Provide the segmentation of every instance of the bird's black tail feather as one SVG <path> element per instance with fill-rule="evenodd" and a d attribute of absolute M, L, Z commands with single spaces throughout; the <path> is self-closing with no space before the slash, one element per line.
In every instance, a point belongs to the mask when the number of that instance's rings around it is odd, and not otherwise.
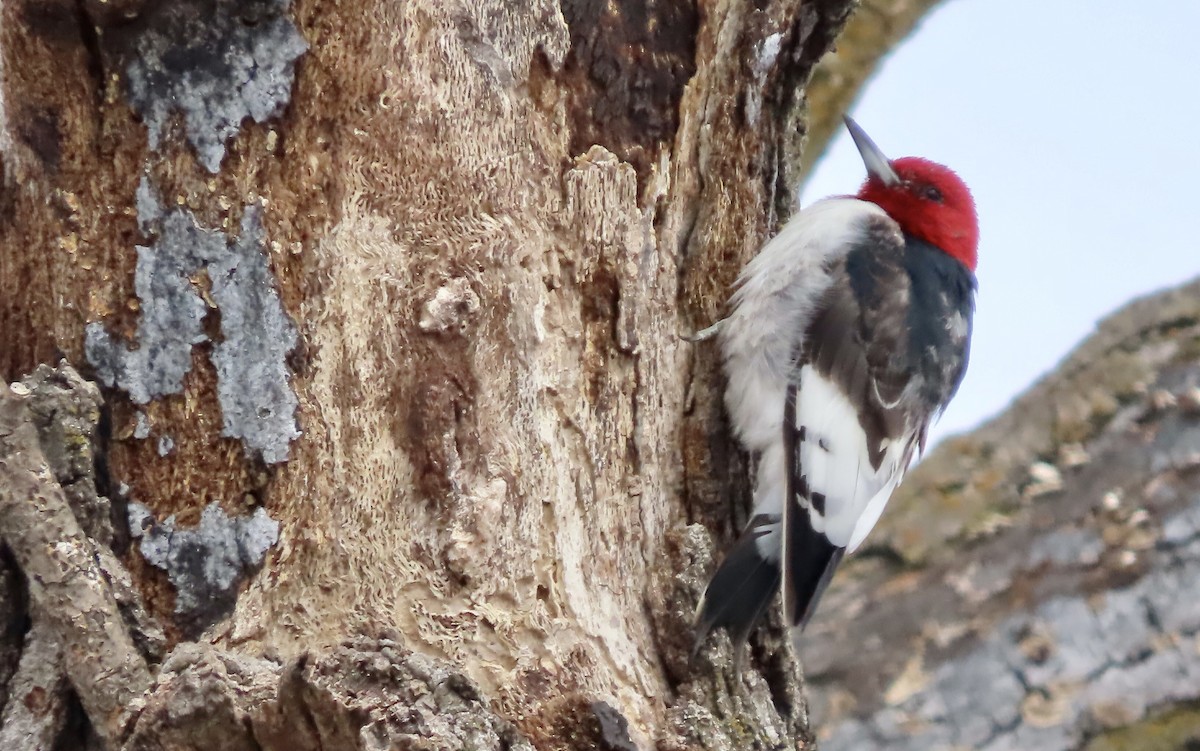
<path fill-rule="evenodd" d="M 824 534 L 814 531 L 807 511 L 791 501 L 793 506 L 787 516 L 783 548 L 785 558 L 784 595 L 784 612 L 786 623 L 794 628 L 803 629 L 809 621 L 845 552 L 845 548 L 831 544 Z"/>
<path fill-rule="evenodd" d="M 813 528 L 810 511 L 799 503 L 802 497 L 811 505 L 816 494 L 810 494 L 808 481 L 802 473 L 800 447 L 805 437 L 805 428 L 796 424 L 796 403 L 799 384 L 791 383 L 787 391 L 784 408 L 784 422 L 783 439 L 785 456 L 789 462 L 786 491 L 783 507 L 782 553 L 783 563 L 783 610 L 786 623 L 794 629 L 803 630 L 814 613 L 819 602 L 845 552 L 845 548 L 832 544 L 826 536 Z"/>
<path fill-rule="evenodd" d="M 779 524 L 778 517 L 756 516 L 724 559 L 709 583 L 697 612 L 696 637 L 693 653 L 697 652 L 710 631 L 717 627 L 726 627 L 735 646 L 740 648 L 773 599 L 780 582 L 780 568 L 778 560 L 770 560 L 763 556 L 757 543 L 759 538 L 771 532 L 771 527 Z"/>

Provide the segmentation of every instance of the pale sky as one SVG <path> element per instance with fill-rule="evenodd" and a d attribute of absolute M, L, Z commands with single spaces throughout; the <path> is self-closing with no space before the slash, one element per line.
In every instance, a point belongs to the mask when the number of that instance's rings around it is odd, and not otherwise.
<path fill-rule="evenodd" d="M 1200 274 L 1200 1 L 1156 0 L 1135 3 L 1106 0 L 954 0 L 941 7 L 887 60 L 851 113 L 889 157 L 920 155 L 953 167 L 972 189 L 980 214 L 979 290 L 970 368 L 959 394 L 934 432 L 935 439 L 967 429 L 999 411 L 1092 331 L 1096 321 L 1136 296 L 1181 283 Z M 826 195 L 854 192 L 865 172 L 850 139 L 842 132 L 817 168 L 800 198 L 804 205 Z"/>

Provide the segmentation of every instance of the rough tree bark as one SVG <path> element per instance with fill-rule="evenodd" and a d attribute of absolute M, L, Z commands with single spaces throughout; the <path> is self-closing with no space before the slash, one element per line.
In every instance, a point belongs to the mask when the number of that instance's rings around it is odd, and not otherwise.
<path fill-rule="evenodd" d="M 741 681 L 732 674 L 727 642 L 689 661 L 691 611 L 717 548 L 726 545 L 744 514 L 745 478 L 721 420 L 714 353 L 679 338 L 718 317 L 732 277 L 790 208 L 805 134 L 803 94 L 812 69 L 848 15 L 850 0 L 789 0 L 753 7 L 741 2 L 409 2 L 285 0 L 13 0 L 0 5 L 0 369 L 7 382 L 63 358 L 104 388 L 104 402 L 70 367 L 40 368 L 4 399 L 8 417 L 37 426 L 4 434 L 5 509 L 36 476 L 37 511 L 53 515 L 66 548 L 37 545 L 17 516 L 6 518 L 0 671 L 5 731 L 33 748 L 59 743 L 131 748 L 769 748 L 808 744 L 807 715 L 796 667 L 775 629 L 760 638 Z M 84 644 L 109 628 L 120 691 L 93 684 Z M 56 570 L 98 604 L 53 599 L 40 571 Z"/>
<path fill-rule="evenodd" d="M 252 749 L 481 748 L 809 748 L 813 743 L 796 664 L 776 625 L 754 637 L 746 671 L 736 677 L 727 640 L 689 660 L 691 610 L 716 553 L 739 527 L 746 502 L 743 466 L 723 427 L 714 354 L 677 336 L 716 319 L 734 273 L 786 213 L 802 170 L 805 90 L 814 96 L 809 157 L 873 65 L 931 3 L 871 2 L 809 87 L 809 74 L 849 11 L 847 0 L 772 3 L 504 2 L 395 3 L 264 0 L 11 0 L 0 5 L 0 370 L 0 394 L 0 748 Z M 1178 749 L 1195 733 L 1197 615 L 1188 588 L 1197 575 L 1197 286 L 1126 310 L 1003 417 L 931 455 L 897 500 L 870 552 L 848 564 L 804 643 L 825 748 Z"/>

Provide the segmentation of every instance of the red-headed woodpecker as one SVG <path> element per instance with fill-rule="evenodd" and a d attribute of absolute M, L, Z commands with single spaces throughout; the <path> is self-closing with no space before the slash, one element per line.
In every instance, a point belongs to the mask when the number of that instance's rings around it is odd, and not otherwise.
<path fill-rule="evenodd" d="M 927 432 L 957 390 L 967 365 L 976 283 L 977 218 L 972 195 L 951 169 L 918 157 L 888 160 L 854 120 L 845 121 L 869 173 L 855 197 L 833 197 L 813 204 L 795 215 L 742 271 L 731 301 L 732 311 L 717 329 L 728 381 L 725 400 L 735 434 L 756 461 L 753 514 L 743 534 L 713 576 L 697 611 L 697 647 L 712 628 L 724 625 L 739 646 L 766 609 L 782 579 L 784 620 L 798 633 L 810 619 L 842 556 L 860 546 L 882 513 L 916 451 L 924 451 Z"/>

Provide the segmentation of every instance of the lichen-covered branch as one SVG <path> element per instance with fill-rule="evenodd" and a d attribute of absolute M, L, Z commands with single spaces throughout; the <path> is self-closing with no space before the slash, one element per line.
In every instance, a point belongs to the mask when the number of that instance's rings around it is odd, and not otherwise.
<path fill-rule="evenodd" d="M 40 620 L 47 626 L 47 638 L 61 644 L 64 668 L 100 736 L 117 740 L 126 712 L 149 688 L 151 677 L 146 662 L 135 646 L 97 562 L 91 541 L 85 536 L 43 456 L 27 402 L 28 388 L 20 384 L 0 386 L 0 533 L 26 577 Z"/>
<path fill-rule="evenodd" d="M 55 747 L 66 720 L 68 687 L 63 667 L 61 647 L 56 634 L 52 634 L 40 621 L 36 621 L 27 632 L 18 669 L 8 684 L 8 699 L 0 716 L 0 748 L 10 751 L 50 751 Z"/>

